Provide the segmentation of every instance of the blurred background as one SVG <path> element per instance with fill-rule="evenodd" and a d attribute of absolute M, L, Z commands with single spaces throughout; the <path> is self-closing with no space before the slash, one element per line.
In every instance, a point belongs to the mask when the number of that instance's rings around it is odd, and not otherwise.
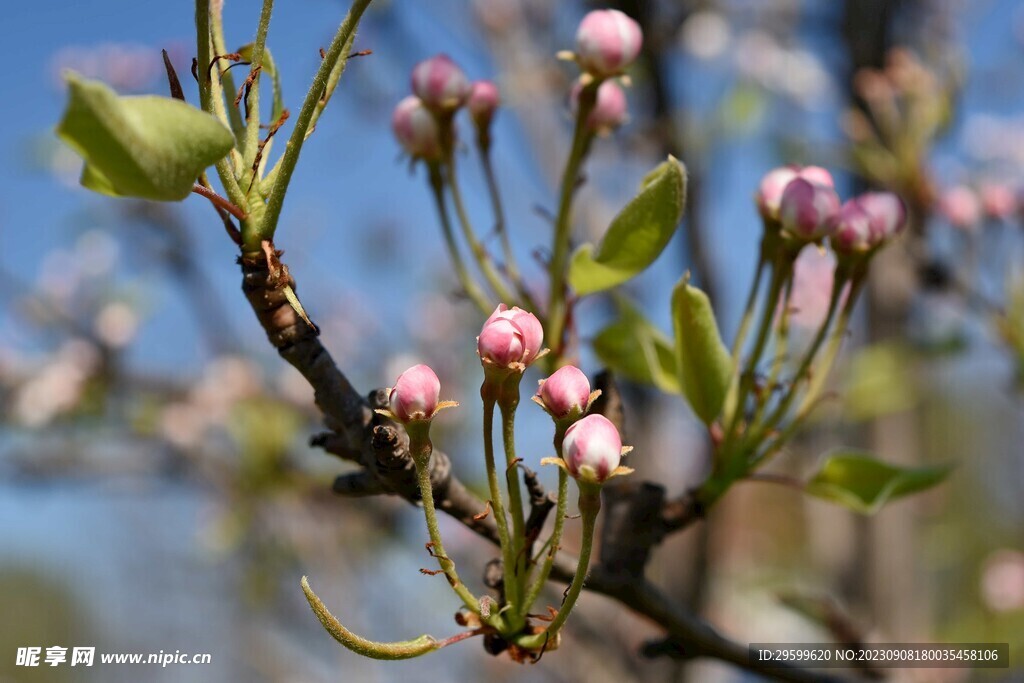
<path fill-rule="evenodd" d="M 109 200 L 77 187 L 80 161 L 51 134 L 65 100 L 61 72 L 68 67 L 127 93 L 167 93 L 159 49 L 167 48 L 192 102 L 198 100 L 188 68 L 195 48 L 192 8 L 114 0 L 86 3 L 16 3 L 0 22 L 6 112 L 0 131 L 0 651 L 0 681 L 501 681 L 741 681 L 757 677 L 721 663 L 637 654 L 659 631 L 606 598 L 585 594 L 564 648 L 527 667 L 489 657 L 474 640 L 408 663 L 379 663 L 342 650 L 321 630 L 297 587 L 303 573 L 346 625 L 381 641 L 455 633 L 453 600 L 440 579 L 423 576 L 425 531 L 418 510 L 395 498 L 338 498 L 329 486 L 349 465 L 307 445 L 320 427 L 310 388 L 270 348 L 241 293 L 235 248 L 203 199 L 168 205 Z M 763 172 L 790 161 L 832 168 L 844 197 L 872 185 L 898 191 L 914 211 L 914 231 L 879 262 L 834 380 L 840 395 L 773 469 L 800 476 L 834 445 L 866 447 L 890 462 L 955 464 L 947 484 L 864 517 L 771 484 L 739 483 L 707 522 L 669 538 L 655 553 L 648 577 L 741 643 L 830 641 L 839 626 L 871 641 L 1010 641 L 1016 670 L 890 670 L 890 681 L 1024 680 L 1024 212 L 1024 4 L 1010 0 L 613 0 L 642 23 L 647 41 L 629 92 L 631 123 L 595 147 L 578 206 L 578 239 L 596 239 L 648 169 L 669 152 L 684 160 L 691 175 L 685 225 L 657 264 L 626 289 L 660 329 L 670 330 L 669 288 L 687 268 L 712 297 L 726 338 L 732 338 L 752 275 L 761 228 L 751 198 Z M 409 172 L 386 123 L 416 61 L 443 50 L 473 77 L 496 80 L 506 102 L 496 122 L 494 153 L 514 241 L 528 279 L 540 278 L 557 182 L 571 136 L 566 102 L 573 72 L 553 54 L 568 47 L 588 3 L 533 0 L 395 0 L 372 5 L 354 47 L 374 54 L 354 60 L 302 157 L 277 237 L 325 344 L 358 389 L 386 386 L 412 362 L 429 362 L 442 378 L 446 397 L 464 402 L 437 437 L 464 482 L 485 491 L 475 396 L 481 378 L 472 341 L 481 320 L 455 292 L 423 172 Z M 677 494 L 700 481 L 708 466 L 703 431 L 680 399 L 621 377 L 632 466 Z M 296 109 L 346 6 L 333 0 L 279 2 L 269 36 L 288 106 Z M 18 646 L 95 646 L 98 652 L 209 652 L 211 665 L 16 667 Z M 464 576 L 477 577 L 494 551 L 456 523 L 443 519 L 446 541 Z M 592 375 L 602 367 L 587 343 L 615 315 L 615 303 L 595 297 L 578 309 L 582 368 Z M 535 462 L 550 448 L 550 421 L 526 402 L 520 418 L 520 452 Z M 229 46 L 251 41 L 260 3 L 230 0 L 225 11 Z M 467 149 L 462 178 L 478 226 L 490 222 L 485 186 L 474 156 Z M 811 312 L 829 271 L 812 252 L 803 265 L 803 308 Z"/>

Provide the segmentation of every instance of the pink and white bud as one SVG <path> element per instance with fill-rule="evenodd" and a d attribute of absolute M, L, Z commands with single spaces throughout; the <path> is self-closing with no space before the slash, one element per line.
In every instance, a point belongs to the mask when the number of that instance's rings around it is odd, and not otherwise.
<path fill-rule="evenodd" d="M 599 414 L 592 414 L 581 419 L 566 430 L 562 446 L 562 458 L 569 472 L 574 478 L 590 483 L 602 483 L 619 467 L 622 451 L 621 438 L 615 426 L 605 417 Z"/>
<path fill-rule="evenodd" d="M 589 130 L 599 135 L 607 135 L 628 121 L 628 105 L 624 91 L 615 81 L 605 81 L 598 86 L 595 104 L 586 121 L 586 125 Z M 571 96 L 571 108 L 574 114 L 578 111 L 580 94 L 583 88 L 582 84 L 578 82 L 573 89 Z"/>
<path fill-rule="evenodd" d="M 417 420 L 427 420 L 433 417 L 439 403 L 440 383 L 438 377 L 430 367 L 420 364 L 408 369 L 399 376 L 389 394 L 390 410 L 399 421 L 406 422 Z"/>
<path fill-rule="evenodd" d="M 427 108 L 438 113 L 451 112 L 462 106 L 470 95 L 470 82 L 460 67 L 446 55 L 440 54 L 417 63 L 412 72 L 411 81 L 413 93 L 419 97 Z"/>
<path fill-rule="evenodd" d="M 1009 186 L 999 183 L 987 183 L 982 185 L 979 192 L 983 211 L 986 217 L 996 220 L 1004 220 L 1012 217 L 1017 208 L 1017 199 L 1013 191 Z"/>
<path fill-rule="evenodd" d="M 981 205 L 977 195 L 968 187 L 961 185 L 952 188 L 946 191 L 940 200 L 939 209 L 946 218 L 954 227 L 964 230 L 973 230 L 981 220 Z"/>
<path fill-rule="evenodd" d="M 583 372 L 575 366 L 568 365 L 560 368 L 548 378 L 541 381 L 537 396 L 550 414 L 556 418 L 564 418 L 573 413 L 581 414 L 585 411 L 590 399 L 591 390 L 589 380 Z"/>
<path fill-rule="evenodd" d="M 849 200 L 842 205 L 837 216 L 831 239 L 833 248 L 840 253 L 865 252 L 873 246 L 872 223 L 872 218 L 856 198 Z"/>
<path fill-rule="evenodd" d="M 810 182 L 834 189 L 835 186 L 833 177 L 829 171 L 821 167 L 815 166 L 807 166 L 798 169 L 798 176 Z"/>
<path fill-rule="evenodd" d="M 907 210 L 902 200 L 895 194 L 888 192 L 867 192 L 855 199 L 861 207 L 869 216 L 871 223 L 871 247 L 891 239 L 898 235 L 905 228 L 907 221 Z"/>
<path fill-rule="evenodd" d="M 399 102 L 395 108 L 392 117 L 392 129 L 397 139 L 405 151 L 414 158 L 431 160 L 438 159 L 441 153 L 439 130 L 438 125 L 434 117 L 423 105 L 422 101 L 417 96 L 408 96 Z"/>
<path fill-rule="evenodd" d="M 504 303 L 499 305 L 485 323 L 477 340 L 478 352 L 482 362 L 506 368 L 517 366 L 525 367 L 532 363 L 540 352 L 543 341 L 543 329 L 539 321 L 533 314 L 516 307 L 509 309 Z"/>
<path fill-rule="evenodd" d="M 500 104 L 500 96 L 498 88 L 493 82 L 485 80 L 472 82 L 470 93 L 467 102 L 467 106 L 470 116 L 477 128 L 487 130 Z"/>
<path fill-rule="evenodd" d="M 604 78 L 619 74 L 637 58 L 642 47 L 643 37 L 639 24 L 620 10 L 592 10 L 583 19 L 579 25 L 576 36 L 576 55 L 581 68 L 595 77 Z"/>
<path fill-rule="evenodd" d="M 794 165 L 789 165 L 776 168 L 768 172 L 762 179 L 755 197 L 759 212 L 766 218 L 774 220 L 779 220 L 779 209 L 782 196 L 789 183 L 799 177 L 813 183 L 834 189 L 834 182 L 832 176 L 826 169 L 815 166 L 801 167 Z"/>
<path fill-rule="evenodd" d="M 838 196 L 833 188 L 806 180 L 798 177 L 787 185 L 780 200 L 779 219 L 784 230 L 798 237 L 809 240 L 815 240 L 829 233 L 839 211 L 840 205 Z"/>

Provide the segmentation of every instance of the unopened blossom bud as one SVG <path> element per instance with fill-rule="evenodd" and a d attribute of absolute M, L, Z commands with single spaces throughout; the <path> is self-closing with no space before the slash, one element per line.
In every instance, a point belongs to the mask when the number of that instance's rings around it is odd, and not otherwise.
<path fill-rule="evenodd" d="M 828 187 L 834 188 L 834 182 L 832 176 L 826 169 L 815 166 L 801 167 L 794 165 L 789 165 L 776 168 L 768 172 L 761 180 L 756 196 L 756 203 L 761 214 L 766 218 L 778 221 L 779 215 L 779 209 L 782 196 L 789 183 L 797 178 L 802 178 L 807 181 Z"/>
<path fill-rule="evenodd" d="M 434 117 L 423 105 L 422 101 L 417 96 L 408 96 L 399 102 L 392 115 L 392 129 L 397 139 L 405 151 L 414 158 L 432 160 L 439 158 L 441 153 L 439 130 L 438 125 Z"/>
<path fill-rule="evenodd" d="M 472 82 L 470 93 L 467 102 L 467 108 L 471 118 L 478 129 L 487 130 L 500 104 L 500 97 L 498 88 L 493 82 L 485 80 Z"/>
<path fill-rule="evenodd" d="M 873 246 L 871 217 L 857 199 L 850 199 L 843 204 L 838 213 L 831 239 L 833 248 L 840 253 L 865 252 Z"/>
<path fill-rule="evenodd" d="M 555 418 L 564 418 L 569 416 L 573 413 L 581 414 L 585 411 L 589 401 L 591 392 L 589 380 L 583 372 L 575 366 L 568 365 L 560 368 L 548 378 L 541 381 L 537 395 L 546 410 Z"/>
<path fill-rule="evenodd" d="M 403 422 L 418 420 L 428 420 L 434 415 L 439 403 L 440 383 L 438 377 L 430 367 L 420 364 L 412 367 L 401 374 L 390 391 L 389 398 L 390 410 L 397 419 Z"/>
<path fill-rule="evenodd" d="M 888 192 L 870 192 L 862 194 L 855 199 L 870 218 L 871 234 L 871 245 L 875 246 L 893 238 L 903 230 L 907 222 L 907 212 L 903 201 L 895 194 Z"/>
<path fill-rule="evenodd" d="M 470 94 L 470 83 L 465 74 L 458 65 L 446 55 L 440 54 L 418 63 L 413 69 L 411 78 L 412 90 L 423 102 L 426 107 L 432 111 L 439 113 L 454 111 L 465 103 Z"/>
<path fill-rule="evenodd" d="M 997 220 L 1004 220 L 1010 218 L 1014 213 L 1017 207 L 1017 201 L 1013 191 L 1009 186 L 999 183 L 988 183 L 981 186 L 979 192 L 983 211 L 986 217 Z"/>
<path fill-rule="evenodd" d="M 640 25 L 620 10 L 592 10 L 583 19 L 579 25 L 576 37 L 576 55 L 581 68 L 595 77 L 604 78 L 618 74 L 636 59 L 642 46 L 643 37 Z"/>
<path fill-rule="evenodd" d="M 976 227 L 980 221 L 981 215 L 981 207 L 978 197 L 970 188 L 961 185 L 952 188 L 945 192 L 940 201 L 940 210 L 947 219 L 954 227 L 965 230 L 970 230 Z"/>
<path fill-rule="evenodd" d="M 779 218 L 783 229 L 793 235 L 808 240 L 818 239 L 828 233 L 840 209 L 838 196 L 833 188 L 800 178 L 796 178 L 787 185 L 780 201 Z"/>
<path fill-rule="evenodd" d="M 510 309 L 504 304 L 500 304 L 485 323 L 478 338 L 478 354 L 485 365 L 492 364 L 499 367 L 513 369 L 525 369 L 539 354 L 543 340 L 543 329 L 539 321 L 533 314 L 516 307 Z"/>
<path fill-rule="evenodd" d="M 622 449 L 621 438 L 615 426 L 605 417 L 599 414 L 592 414 L 583 418 L 569 427 L 566 431 L 562 445 L 562 458 L 570 474 L 575 478 L 590 483 L 602 483 L 618 468 L 621 459 Z"/>
<path fill-rule="evenodd" d="M 597 89 L 595 104 L 586 121 L 586 125 L 589 130 L 599 135 L 607 135 L 628 121 L 628 107 L 624 91 L 615 81 L 604 81 Z M 574 114 L 578 111 L 580 95 L 584 86 L 578 82 L 573 89 L 571 96 L 571 108 Z"/>

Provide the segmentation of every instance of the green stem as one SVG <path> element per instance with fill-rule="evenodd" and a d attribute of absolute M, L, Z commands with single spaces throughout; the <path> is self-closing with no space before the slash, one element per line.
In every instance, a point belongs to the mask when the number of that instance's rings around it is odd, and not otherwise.
<path fill-rule="evenodd" d="M 769 405 L 785 363 L 788 346 L 790 313 L 790 303 L 794 284 L 791 278 L 785 286 L 785 293 L 782 298 L 782 309 L 779 315 L 775 336 L 774 358 L 766 384 L 764 393 L 757 402 L 757 407 L 750 422 L 752 426 L 757 424 L 762 418 Z"/>
<path fill-rule="evenodd" d="M 499 299 L 504 302 L 513 302 L 512 294 L 498 272 L 489 254 L 477 237 L 471 223 L 463 201 L 455 169 L 454 154 L 450 152 L 444 167 L 446 172 L 445 177 L 453 202 L 457 217 L 461 226 L 463 235 L 478 266 L 484 277 Z"/>
<path fill-rule="evenodd" d="M 460 580 L 453 561 L 447 556 L 443 546 L 437 519 L 429 470 L 429 461 L 432 450 L 432 446 L 426 434 L 427 424 L 422 427 L 414 426 L 410 423 L 407 430 L 410 438 L 410 449 L 416 470 L 422 505 L 434 556 L 456 594 L 460 597 L 467 608 L 476 614 L 480 613 L 479 601 Z"/>
<path fill-rule="evenodd" d="M 201 108 L 228 124 L 219 78 L 207 77 L 206 69 L 211 61 L 211 25 L 210 0 L 196 0 L 197 58 L 199 73 L 199 88 Z M 230 200 L 247 214 L 250 213 L 247 200 L 238 183 L 228 157 L 226 156 L 216 162 L 215 167 L 226 194 Z"/>
<path fill-rule="evenodd" d="M 219 2 L 211 7 L 216 8 L 211 11 L 211 26 L 214 54 L 219 55 L 228 54 L 223 26 L 223 2 Z M 227 112 L 231 128 L 236 137 L 236 145 L 241 145 L 244 139 L 244 125 L 239 109 L 234 107 L 228 107 Z M 236 90 L 232 71 L 225 71 L 221 77 L 223 88 L 232 93 Z M 207 68 L 208 64 L 199 68 Z M 235 172 L 239 172 L 243 169 L 239 168 Z M 223 71 L 218 65 L 218 70 Z"/>
<path fill-rule="evenodd" d="M 509 568 L 514 566 L 514 549 L 509 533 L 507 516 L 497 474 L 493 442 L 493 430 L 495 399 L 489 395 L 490 384 L 486 380 L 481 390 L 483 406 L 484 455 L 492 508 L 494 514 L 505 573 L 505 592 L 506 602 L 515 604 L 519 596 L 515 582 L 509 580 Z"/>
<path fill-rule="evenodd" d="M 549 269 L 550 287 L 545 336 L 553 352 L 548 363 L 554 368 L 563 352 L 562 338 L 566 321 L 566 281 L 571 233 L 571 215 L 572 203 L 578 183 L 581 167 L 586 157 L 594 135 L 587 127 L 586 122 L 596 103 L 596 92 L 600 82 L 596 81 L 581 89 L 579 100 L 572 145 L 562 176 L 558 210 L 556 216 Z"/>
<path fill-rule="evenodd" d="M 346 58 L 343 49 L 355 31 L 361 17 L 372 0 L 354 0 L 351 8 L 341 24 L 326 53 L 307 93 L 282 157 L 275 182 L 270 193 L 266 211 L 258 231 L 260 239 L 271 239 L 277 227 L 286 192 L 296 165 L 309 127 L 318 104 L 333 70 L 339 61 Z M 258 244 L 246 244 L 246 249 L 259 248 Z"/>
<path fill-rule="evenodd" d="M 579 559 L 575 574 L 557 615 L 543 632 L 525 637 L 517 641 L 518 646 L 537 651 L 558 634 L 578 600 L 588 574 L 590 558 L 592 550 L 596 518 L 601 506 L 600 487 L 583 484 L 580 487 L 579 505 L 582 521 L 582 535 Z"/>
<path fill-rule="evenodd" d="M 738 392 L 722 445 L 721 452 L 728 454 L 729 449 L 738 433 L 743 418 L 746 400 L 754 384 L 758 364 L 766 346 L 775 316 L 776 307 L 783 287 L 792 274 L 793 265 L 791 259 L 782 259 L 773 265 L 768 295 L 764 305 L 758 327 L 758 334 L 750 357 L 740 370 Z"/>
<path fill-rule="evenodd" d="M 489 136 L 482 134 L 477 136 L 477 146 L 495 219 L 495 231 L 499 235 L 505 260 L 505 269 L 509 278 L 523 302 L 533 311 L 537 310 L 536 304 L 523 283 L 514 254 L 510 239 L 503 206 L 500 189 L 491 158 Z"/>
<path fill-rule="evenodd" d="M 519 399 L 518 395 L 520 375 L 513 375 L 506 383 L 499 404 L 501 410 L 503 443 L 506 459 L 506 482 L 509 493 L 509 504 L 512 520 L 512 554 L 513 564 L 505 566 L 505 577 L 506 591 L 511 581 L 516 586 L 515 593 L 517 598 L 521 598 L 528 575 L 528 559 L 525 548 L 525 521 L 518 465 L 516 461 L 514 426 L 515 414 Z M 521 600 L 514 601 L 509 600 L 521 614 Z M 514 386 L 514 395 L 510 395 L 509 389 Z"/>
<path fill-rule="evenodd" d="M 554 561 L 558 551 L 563 531 L 567 505 L 568 473 L 564 468 L 559 467 L 558 498 L 555 513 L 555 521 L 551 536 L 547 542 L 548 550 L 543 564 L 539 573 L 529 587 L 522 604 L 521 612 L 524 616 L 529 612 L 547 581 L 553 568 Z"/>
<path fill-rule="evenodd" d="M 761 281 L 766 262 L 763 246 L 759 257 L 754 279 L 751 286 L 745 306 L 744 313 L 742 318 L 733 343 L 732 354 L 733 366 L 738 368 L 743 345 L 746 339 L 755 311 Z"/>
<path fill-rule="evenodd" d="M 251 175 L 259 171 L 251 169 L 255 161 L 260 140 L 260 87 L 261 75 L 257 70 L 262 68 L 267 36 L 273 8 L 274 0 L 263 0 L 262 8 L 251 58 L 250 73 L 257 72 L 249 89 L 247 104 L 248 118 L 246 122 L 245 137 L 243 148 L 243 159 L 245 166 L 242 177 L 247 185 L 251 179 Z"/>
<path fill-rule="evenodd" d="M 455 239 L 443 191 L 443 180 L 438 163 L 429 163 L 429 169 L 430 183 L 439 217 L 446 246 L 456 274 L 461 285 L 466 293 L 484 315 L 489 315 L 492 309 L 490 300 L 467 269 Z"/>
<path fill-rule="evenodd" d="M 798 409 L 798 414 L 803 414 L 812 406 L 823 387 L 847 332 L 854 307 L 865 282 L 864 277 L 855 277 L 851 283 L 848 295 L 838 322 L 823 356 L 818 370 L 811 379 L 807 392 Z"/>
<path fill-rule="evenodd" d="M 763 425 L 755 432 L 751 439 L 751 443 L 756 444 L 772 429 L 782 420 L 800 391 L 801 385 L 810 371 L 811 366 L 831 326 L 839 307 L 846 284 L 846 280 L 837 268 L 836 278 L 834 282 L 828 310 L 824 321 L 818 330 L 793 377 L 788 392 L 765 421 Z M 841 338 L 845 331 L 845 323 L 841 320 L 833 332 L 833 338 Z M 846 303 L 849 304 L 849 296 Z"/>

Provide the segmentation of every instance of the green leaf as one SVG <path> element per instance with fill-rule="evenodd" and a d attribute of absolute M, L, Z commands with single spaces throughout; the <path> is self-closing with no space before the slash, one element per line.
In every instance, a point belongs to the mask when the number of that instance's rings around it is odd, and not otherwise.
<path fill-rule="evenodd" d="M 269 47 L 265 47 L 262 62 L 261 79 L 263 73 L 271 77 L 273 101 L 271 119 L 272 122 L 277 121 L 280 117 L 283 110 L 283 98 L 280 80 L 280 76 L 273 58 Z M 243 61 L 251 61 L 254 43 L 250 43 L 239 48 L 238 53 L 241 57 Z"/>
<path fill-rule="evenodd" d="M 573 255 L 568 274 L 569 282 L 578 295 L 582 296 L 605 290 L 627 281 L 640 273 L 652 264 L 667 245 L 681 219 L 685 201 L 686 179 L 684 166 L 671 156 L 643 179 L 640 191 L 614 219 L 598 248 L 588 244 L 581 245 Z"/>
<path fill-rule="evenodd" d="M 644 317 L 642 313 L 624 298 L 619 298 L 618 303 L 620 317 L 598 333 L 591 343 L 594 351 L 603 364 L 618 374 L 635 382 L 653 385 L 665 392 L 677 394 L 682 393 L 678 378 L 678 371 L 672 342 L 665 334 Z"/>
<path fill-rule="evenodd" d="M 97 192 L 115 196 L 126 196 L 163 201 L 181 200 L 188 196 L 201 172 L 227 154 L 234 145 L 234 136 L 216 118 L 184 102 L 167 97 L 147 96 L 120 97 L 104 84 L 69 73 L 67 77 L 70 94 L 69 102 L 57 130 L 58 136 L 78 152 L 86 162 L 81 179 L 82 185 Z"/>
<path fill-rule="evenodd" d="M 818 471 L 804 487 L 808 494 L 838 503 L 864 514 L 873 514 L 890 500 L 930 488 L 942 482 L 951 471 L 952 467 L 944 466 L 899 467 L 877 460 L 870 454 L 857 451 L 840 451 L 827 456 L 823 461 Z"/>
<path fill-rule="evenodd" d="M 698 288 L 689 284 L 688 272 L 674 288 L 672 299 L 672 310 L 675 338 L 675 349 L 681 386 L 693 410 L 707 425 L 719 415 L 733 376 L 733 365 L 731 354 L 722 341 L 712 307 L 706 294 Z"/>

